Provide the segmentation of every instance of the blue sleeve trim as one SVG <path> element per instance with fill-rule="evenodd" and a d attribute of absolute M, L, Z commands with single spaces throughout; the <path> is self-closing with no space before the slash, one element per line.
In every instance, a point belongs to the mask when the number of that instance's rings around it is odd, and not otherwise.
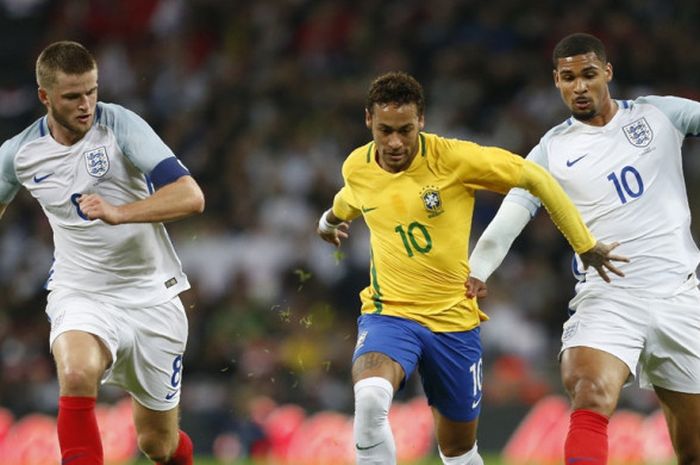
<path fill-rule="evenodd" d="M 144 177 L 149 194 L 153 194 L 154 192 L 154 187 L 150 177 L 146 175 L 144 175 Z"/>
<path fill-rule="evenodd" d="M 189 172 L 176 157 L 168 157 L 156 165 L 149 175 L 150 180 L 156 189 L 173 182 L 183 176 L 189 175 Z"/>

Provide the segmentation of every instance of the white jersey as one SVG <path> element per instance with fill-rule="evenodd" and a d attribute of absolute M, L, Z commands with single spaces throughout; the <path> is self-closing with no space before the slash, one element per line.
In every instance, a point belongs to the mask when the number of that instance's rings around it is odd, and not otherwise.
<path fill-rule="evenodd" d="M 78 207 L 77 199 L 81 194 L 96 193 L 112 204 L 120 205 L 146 198 L 153 192 L 153 184 L 162 185 L 187 172 L 174 155 L 144 120 L 121 106 L 97 102 L 94 125 L 80 141 L 71 146 L 60 145 L 49 133 L 46 117 L 42 117 L 17 136 L 5 142 L 0 148 L 0 203 L 9 203 L 22 185 L 38 200 L 51 225 L 55 249 L 54 260 L 47 283 L 47 289 L 68 288 L 86 292 L 101 300 L 129 307 L 156 305 L 170 300 L 190 286 L 162 222 L 109 225 L 100 220 L 88 220 Z"/>
<path fill-rule="evenodd" d="M 621 242 L 615 253 L 630 257 L 630 263 L 617 265 L 626 274 L 624 279 L 612 275 L 613 286 L 630 289 L 644 289 L 645 293 L 660 295 L 673 294 L 694 273 L 700 259 L 700 253 L 691 235 L 690 226 L 691 219 L 682 169 L 681 148 L 685 136 L 700 134 L 700 103 L 676 97 L 647 96 L 631 101 L 617 101 L 619 109 L 609 123 L 601 127 L 592 126 L 571 118 L 550 130 L 530 153 L 527 158 L 545 167 L 557 179 L 579 210 L 588 227 L 597 239 L 605 243 Z M 540 201 L 523 189 L 513 189 L 504 200 L 517 202 L 529 208 L 533 216 Z M 593 269 L 588 270 L 577 290 L 596 288 L 605 284 Z M 573 268 L 583 274 L 578 259 Z"/>

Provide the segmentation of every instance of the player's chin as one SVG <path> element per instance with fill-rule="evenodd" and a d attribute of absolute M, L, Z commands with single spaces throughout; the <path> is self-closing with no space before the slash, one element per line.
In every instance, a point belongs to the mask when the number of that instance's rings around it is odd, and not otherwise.
<path fill-rule="evenodd" d="M 588 121 L 595 117 L 597 113 L 596 113 L 595 109 L 589 109 L 581 111 L 582 110 L 578 110 L 574 109 L 572 109 L 572 116 L 576 119 L 580 121 Z"/>

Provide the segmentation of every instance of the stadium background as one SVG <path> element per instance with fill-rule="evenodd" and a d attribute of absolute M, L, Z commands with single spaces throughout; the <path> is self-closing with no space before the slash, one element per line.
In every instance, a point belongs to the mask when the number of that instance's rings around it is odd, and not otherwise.
<path fill-rule="evenodd" d="M 353 224 L 351 240 L 338 255 L 314 235 L 315 222 L 340 184 L 340 164 L 349 151 L 370 137 L 363 123 L 363 103 L 368 84 L 378 73 L 398 69 L 409 71 L 424 84 L 427 99 L 426 130 L 526 154 L 546 130 L 568 116 L 551 81 L 551 49 L 560 37 L 574 31 L 592 31 L 605 41 L 614 68 L 613 97 L 628 98 L 651 93 L 700 98 L 699 3 L 695 0 L 595 0 L 584 2 L 493 0 L 355 0 L 351 1 L 259 0 L 254 2 L 203 0 L 0 0 L 0 139 L 11 137 L 44 112 L 36 97 L 33 66 L 38 52 L 52 40 L 75 39 L 92 49 L 100 65 L 100 100 L 120 103 L 144 116 L 189 168 L 206 191 L 207 209 L 203 216 L 168 225 L 194 289 L 183 297 L 189 310 L 190 330 L 182 404 L 184 427 L 192 433 L 199 453 L 210 453 L 214 438 L 223 432 L 237 435 L 245 455 L 264 435 L 254 418 L 261 405 L 294 403 L 308 412 L 352 410 L 349 363 L 354 343 L 359 290 L 367 283 L 367 232 L 361 222 Z M 493 319 L 482 328 L 485 351 L 485 393 L 480 440 L 483 450 L 498 451 L 529 408 L 546 394 L 561 394 L 556 362 L 560 330 L 572 292 L 569 248 L 544 214 L 532 221 L 490 283 L 491 296 L 482 305 Z M 0 225 L 0 404 L 18 418 L 35 412 L 55 414 L 58 387 L 48 350 L 43 285 L 52 257 L 51 232 L 37 204 L 24 192 L 9 207 Z M 686 178 L 694 217 L 699 218 L 700 144 L 689 140 L 685 148 Z M 500 196 L 479 194 L 474 221 L 474 241 L 498 208 Z M 622 406 L 647 414 L 658 408 L 651 394 L 630 388 L 623 396 Z M 397 399 L 407 401 L 421 393 L 415 377 Z M 99 400 L 111 405 L 123 397 L 121 391 L 107 388 Z"/>

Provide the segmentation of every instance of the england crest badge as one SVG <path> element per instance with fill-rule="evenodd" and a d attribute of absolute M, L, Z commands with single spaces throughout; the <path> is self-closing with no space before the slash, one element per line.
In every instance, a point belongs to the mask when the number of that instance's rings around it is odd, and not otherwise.
<path fill-rule="evenodd" d="M 631 123 L 623 126 L 623 130 L 629 142 L 636 147 L 645 147 L 649 145 L 653 138 L 653 131 L 645 118 L 642 118 Z"/>
<path fill-rule="evenodd" d="M 84 152 L 85 161 L 88 174 L 94 177 L 99 178 L 103 177 L 108 171 L 110 167 L 110 163 L 105 146 Z"/>
<path fill-rule="evenodd" d="M 429 213 L 428 217 L 431 218 L 440 215 L 443 211 L 443 206 L 441 198 L 440 193 L 437 187 L 433 186 L 427 186 L 421 191 L 420 196 L 423 202 L 424 207 Z"/>

